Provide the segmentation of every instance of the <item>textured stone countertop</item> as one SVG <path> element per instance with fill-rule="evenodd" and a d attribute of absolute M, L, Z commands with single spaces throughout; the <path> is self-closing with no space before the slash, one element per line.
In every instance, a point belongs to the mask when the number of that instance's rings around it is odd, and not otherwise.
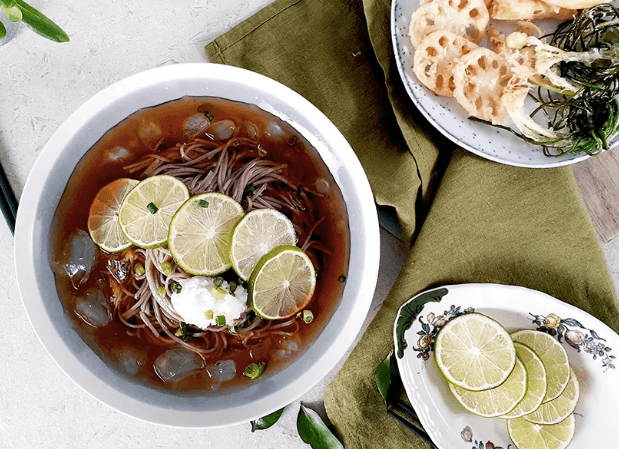
<path fill-rule="evenodd" d="M 22 26 L 13 40 L 0 49 L 0 159 L 18 199 L 37 156 L 46 142 L 63 121 L 86 100 L 109 85 L 130 75 L 166 64 L 208 62 L 203 46 L 273 0 L 178 0 L 174 2 L 159 0 L 106 1 L 30 0 L 31 4 L 55 20 L 70 35 L 71 43 L 57 44 L 48 41 Z M 288 408 L 277 425 L 264 432 L 251 433 L 249 424 L 210 430 L 175 429 L 145 423 L 119 413 L 94 399 L 74 384 L 58 367 L 38 341 L 23 308 L 15 279 L 12 236 L 4 221 L 0 221 L 0 298 L 4 315 L 0 335 L 0 448 L 180 448 L 308 448 L 296 434 L 297 401 Z M 368 323 L 389 291 L 405 258 L 405 249 L 399 240 L 381 229 L 381 266 L 378 284 Z M 299 400 L 325 415 L 322 400 L 324 389 L 340 367 L 341 362 L 328 376 Z M 603 246 L 615 278 L 619 269 L 619 242 L 616 238 Z"/>

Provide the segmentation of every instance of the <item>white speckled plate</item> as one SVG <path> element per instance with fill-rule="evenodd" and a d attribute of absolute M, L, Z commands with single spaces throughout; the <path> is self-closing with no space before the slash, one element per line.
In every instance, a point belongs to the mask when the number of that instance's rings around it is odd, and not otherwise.
<path fill-rule="evenodd" d="M 452 395 L 446 381 L 437 369 L 432 352 L 434 339 L 447 318 L 474 311 L 498 320 L 510 333 L 519 329 L 539 329 L 555 335 L 566 349 L 570 363 L 580 382 L 580 399 L 575 412 L 576 424 L 575 436 L 569 448 L 592 448 L 613 447 L 619 436 L 619 369 L 616 356 L 619 351 L 619 336 L 603 323 L 585 312 L 546 294 L 521 287 L 490 284 L 463 284 L 432 289 L 415 296 L 400 308 L 394 330 L 394 337 L 398 366 L 407 395 L 427 433 L 439 449 L 464 449 L 489 448 L 516 449 L 507 434 L 506 421 L 500 418 L 483 418 L 466 411 Z"/>
<path fill-rule="evenodd" d="M 393 0 L 391 15 L 391 33 L 398 70 L 408 93 L 413 102 L 426 118 L 441 132 L 452 141 L 468 151 L 490 160 L 509 165 L 533 168 L 548 168 L 569 165 L 591 157 L 585 154 L 550 157 L 545 156 L 541 147 L 529 144 L 514 136 L 510 132 L 468 120 L 468 114 L 453 98 L 439 97 L 420 83 L 412 71 L 414 50 L 410 41 L 408 32 L 411 15 L 419 7 L 419 0 Z M 555 21 L 546 21 L 539 26 L 546 31 L 554 29 L 559 22 Z M 619 142 L 619 136 L 615 136 L 610 143 L 611 148 Z M 502 27 L 497 23 L 497 29 L 503 31 Z"/>

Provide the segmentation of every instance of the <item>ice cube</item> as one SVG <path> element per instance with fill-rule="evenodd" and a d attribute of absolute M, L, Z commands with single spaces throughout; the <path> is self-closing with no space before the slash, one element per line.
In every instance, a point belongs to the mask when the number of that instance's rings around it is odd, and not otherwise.
<path fill-rule="evenodd" d="M 140 368 L 146 364 L 147 358 L 146 353 L 130 347 L 126 347 L 121 349 L 117 354 L 117 357 L 120 364 L 121 368 L 129 374 L 135 375 L 139 372 Z"/>
<path fill-rule="evenodd" d="M 115 258 L 109 258 L 107 261 L 107 268 L 110 273 L 118 283 L 122 283 L 126 279 L 131 267 L 127 261 Z"/>
<path fill-rule="evenodd" d="M 166 351 L 155 360 L 154 367 L 156 373 L 165 383 L 176 383 L 201 370 L 204 366 L 204 360 L 196 353 L 189 350 L 178 348 L 174 348 Z"/>
<path fill-rule="evenodd" d="M 208 365 L 206 369 L 213 382 L 216 383 L 230 380 L 234 378 L 236 374 L 236 366 L 234 360 L 224 360 L 211 365 Z"/>
<path fill-rule="evenodd" d="M 105 296 L 102 291 L 97 288 L 91 288 L 85 292 L 85 295 L 77 298 L 75 308 L 75 313 L 86 323 L 94 327 L 102 327 L 108 324 L 112 318 L 110 307 Z"/>
<path fill-rule="evenodd" d="M 121 146 L 116 146 L 112 148 L 107 150 L 106 149 L 103 159 L 104 162 L 109 162 L 113 163 L 120 162 L 126 162 L 131 158 L 132 154 L 125 148 Z"/>
<path fill-rule="evenodd" d="M 186 140 L 190 140 L 203 133 L 209 126 L 211 122 L 206 116 L 207 115 L 201 113 L 197 113 L 192 115 L 185 120 L 183 124 L 184 136 Z"/>
<path fill-rule="evenodd" d="M 230 120 L 219 120 L 221 121 L 214 122 L 207 128 L 206 132 L 213 136 L 214 140 L 226 140 L 233 136 L 236 130 L 236 124 Z"/>
<path fill-rule="evenodd" d="M 163 133 L 159 125 L 149 121 L 143 121 L 140 125 L 138 132 L 138 136 L 140 140 L 147 148 L 152 149 L 157 149 L 159 145 L 163 142 L 164 138 Z"/>
<path fill-rule="evenodd" d="M 65 274 L 69 276 L 74 288 L 78 289 L 81 284 L 87 281 L 95 264 L 96 246 L 86 231 L 82 230 L 77 230 L 64 245 L 60 260 L 55 261 L 53 265 L 54 271 L 60 274 Z"/>

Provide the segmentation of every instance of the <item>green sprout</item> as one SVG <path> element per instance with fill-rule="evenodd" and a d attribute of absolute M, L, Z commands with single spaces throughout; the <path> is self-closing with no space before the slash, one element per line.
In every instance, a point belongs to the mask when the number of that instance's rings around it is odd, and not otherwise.
<path fill-rule="evenodd" d="M 0 8 L 10 22 L 16 23 L 23 22 L 38 34 L 50 40 L 57 42 L 67 42 L 70 40 L 67 34 L 56 24 L 50 19 L 40 12 L 22 0 L 0 0 Z M 0 21 L 0 39 L 3 39 L 7 33 L 5 26 Z"/>

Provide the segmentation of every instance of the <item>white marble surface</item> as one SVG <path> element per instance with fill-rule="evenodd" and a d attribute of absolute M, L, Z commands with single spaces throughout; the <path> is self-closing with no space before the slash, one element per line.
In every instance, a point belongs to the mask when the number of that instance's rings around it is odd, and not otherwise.
<path fill-rule="evenodd" d="M 30 0 L 31 4 L 58 22 L 70 36 L 71 43 L 55 45 L 22 26 L 15 39 L 0 49 L 0 159 L 18 198 L 39 151 L 59 125 L 83 102 L 112 83 L 140 71 L 167 64 L 190 62 L 209 62 L 203 47 L 210 41 L 271 2 L 273 0 L 178 0 L 174 2 L 159 0 L 106 1 Z M 279 423 L 268 431 L 251 433 L 249 424 L 213 430 L 181 430 L 152 425 L 120 414 L 95 400 L 74 385 L 56 365 L 39 343 L 25 314 L 15 280 L 12 237 L 6 224 L 0 219 L 0 301 L 5 318 L 0 330 L 0 448 L 17 447 L 55 448 L 110 448 L 114 447 L 155 448 L 199 447 L 203 449 L 247 447 L 257 448 L 308 448 L 297 435 L 295 423 L 299 400 L 288 407 Z M 381 230 L 381 267 L 378 285 L 368 323 L 387 294 L 405 258 L 405 249 L 401 242 Z M 339 365 L 319 384 L 300 399 L 323 414 L 322 400 L 324 389 L 338 370 Z M 604 246 L 614 278 L 619 278 L 619 241 L 614 241 Z"/>

